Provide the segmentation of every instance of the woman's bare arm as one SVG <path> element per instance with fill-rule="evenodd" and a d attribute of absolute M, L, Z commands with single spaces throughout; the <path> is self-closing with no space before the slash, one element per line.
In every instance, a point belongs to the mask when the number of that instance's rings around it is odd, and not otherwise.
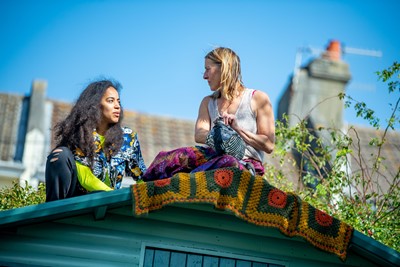
<path fill-rule="evenodd" d="M 246 143 L 255 148 L 263 151 L 267 153 L 272 153 L 274 148 L 275 138 L 275 124 L 273 111 L 271 103 L 268 95 L 261 91 L 256 91 L 253 96 L 251 103 L 252 103 L 252 109 L 255 113 L 256 117 L 257 129 L 257 133 L 255 134 L 243 129 L 238 125 L 234 116 L 229 119 L 229 123 L 233 129 L 239 133 Z"/>
<path fill-rule="evenodd" d="M 200 105 L 199 110 L 198 116 L 195 127 L 195 133 L 194 138 L 195 136 L 195 142 L 202 144 L 205 144 L 206 140 L 206 138 L 209 132 L 211 127 L 211 123 L 208 111 L 208 104 L 210 100 L 210 96 L 206 96 L 202 101 Z"/>

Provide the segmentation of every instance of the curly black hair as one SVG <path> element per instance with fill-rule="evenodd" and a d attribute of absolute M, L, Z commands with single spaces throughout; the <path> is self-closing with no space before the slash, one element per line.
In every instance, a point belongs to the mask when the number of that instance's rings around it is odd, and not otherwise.
<path fill-rule="evenodd" d="M 54 130 L 57 147 L 62 146 L 67 146 L 72 152 L 78 148 L 79 148 L 89 160 L 89 161 L 92 166 L 95 153 L 95 147 L 93 137 L 93 132 L 99 124 L 101 119 L 101 107 L 100 109 L 101 100 L 106 91 L 109 87 L 113 87 L 120 93 L 121 87 L 120 83 L 109 80 L 99 80 L 91 83 L 83 90 L 68 116 L 62 121 L 56 124 Z M 121 105 L 119 121 L 117 123 L 110 125 L 110 128 L 106 131 L 105 136 L 104 150 L 107 157 L 109 158 L 113 155 L 118 152 L 122 145 L 123 141 L 123 131 L 121 126 L 121 122 L 123 118 L 123 110 Z"/>

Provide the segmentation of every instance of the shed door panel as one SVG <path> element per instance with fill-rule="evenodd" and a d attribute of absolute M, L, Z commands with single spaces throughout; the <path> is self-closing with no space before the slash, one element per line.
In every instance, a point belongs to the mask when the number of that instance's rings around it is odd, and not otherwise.
<path fill-rule="evenodd" d="M 183 252 L 184 251 L 176 251 L 164 249 L 154 248 L 146 248 L 145 253 L 144 263 L 144 267 L 175 267 L 179 266 L 186 267 L 201 267 L 205 266 L 210 267 L 284 267 L 284 265 L 275 264 L 269 263 L 265 263 L 248 260 L 230 258 L 203 254 Z"/>

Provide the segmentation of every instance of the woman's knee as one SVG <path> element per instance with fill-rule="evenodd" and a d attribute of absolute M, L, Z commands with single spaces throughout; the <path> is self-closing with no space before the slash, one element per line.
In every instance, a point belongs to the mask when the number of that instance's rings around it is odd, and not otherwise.
<path fill-rule="evenodd" d="M 58 147 L 54 149 L 53 150 L 49 155 L 48 158 L 48 162 L 51 163 L 58 163 L 67 161 L 69 159 L 73 159 L 73 157 L 72 153 L 70 149 L 66 147 Z"/>
<path fill-rule="evenodd" d="M 57 188 L 60 186 L 64 188 L 68 187 L 72 182 L 76 180 L 77 171 L 76 166 L 73 155 L 69 148 L 65 147 L 57 147 L 49 154 L 47 159 L 46 166 L 45 176 L 46 180 L 46 184 L 49 184 L 49 188 L 55 187 Z M 59 189 L 51 189 L 53 190 L 57 190 Z"/>

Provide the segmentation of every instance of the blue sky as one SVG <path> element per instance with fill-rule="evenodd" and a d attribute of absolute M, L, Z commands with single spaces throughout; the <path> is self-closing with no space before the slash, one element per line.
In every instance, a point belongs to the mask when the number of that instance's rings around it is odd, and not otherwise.
<path fill-rule="evenodd" d="M 0 26 L 0 91 L 24 95 L 29 93 L 33 79 L 45 79 L 48 83 L 47 95 L 50 99 L 73 102 L 87 83 L 99 77 L 118 79 L 124 87 L 121 96 L 124 108 L 129 110 L 184 119 L 195 120 L 201 99 L 210 92 L 206 82 L 202 78 L 205 54 L 216 46 L 227 46 L 236 51 L 241 58 L 243 80 L 246 86 L 264 91 L 269 94 L 276 114 L 278 101 L 292 74 L 298 49 L 309 46 L 318 49 L 324 49 L 331 39 L 338 40 L 347 47 L 381 51 L 384 55 L 380 58 L 350 54 L 343 55 L 343 60 L 349 64 L 352 77 L 346 92 L 359 101 L 364 101 L 383 118 L 388 116 L 390 111 L 389 103 L 394 100 L 387 92 L 387 87 L 377 80 L 375 71 L 384 69 L 400 58 L 400 34 L 398 16 L 400 1 L 342 0 L 260 1 L 213 1 L 209 0 L 195 1 L 133 1 L 104 0 L 88 1 L 0 0 L 2 15 Z M 354 124 L 366 124 L 351 110 L 345 110 L 345 121 Z M 312 54 L 303 54 L 305 63 Z"/>

